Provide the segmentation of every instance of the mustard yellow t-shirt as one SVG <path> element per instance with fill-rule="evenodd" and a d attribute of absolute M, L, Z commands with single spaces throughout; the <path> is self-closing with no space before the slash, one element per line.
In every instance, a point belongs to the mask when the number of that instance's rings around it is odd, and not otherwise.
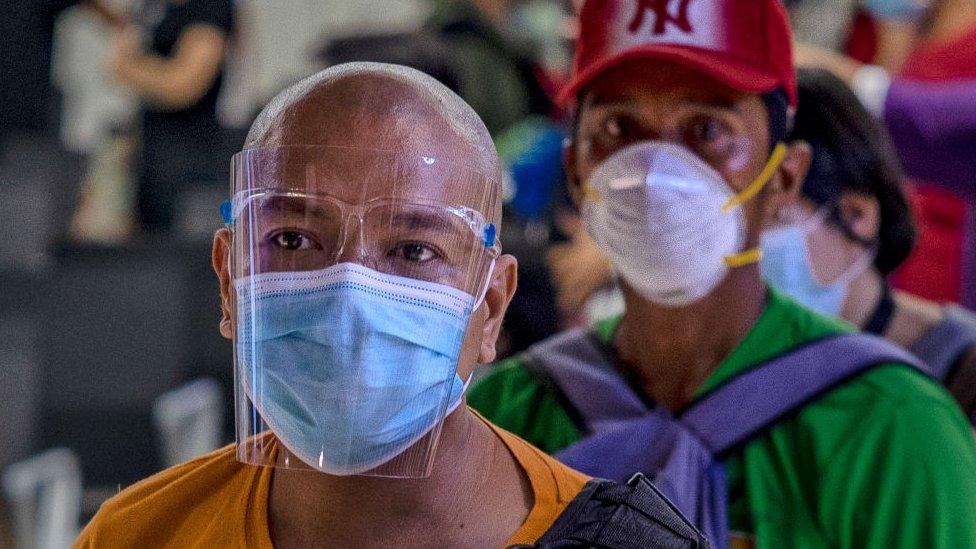
<path fill-rule="evenodd" d="M 235 446 L 231 445 L 215 452 L 157 474 L 130 487 L 106 502 L 75 542 L 75 549 L 147 547 L 207 547 L 272 549 L 268 521 L 268 503 L 272 469 L 242 464 L 236 460 Z M 565 466 L 519 438 L 488 423 L 507 447 L 528 477 L 534 494 L 534 504 L 525 522 L 511 537 L 507 545 L 534 543 L 555 521 L 590 478 Z"/>

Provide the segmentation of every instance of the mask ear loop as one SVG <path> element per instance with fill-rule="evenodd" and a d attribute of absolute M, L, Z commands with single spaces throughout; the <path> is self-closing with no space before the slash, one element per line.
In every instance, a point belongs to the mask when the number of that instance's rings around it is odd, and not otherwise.
<path fill-rule="evenodd" d="M 721 207 L 722 214 L 727 214 L 736 208 L 741 206 L 756 196 L 770 181 L 784 159 L 787 152 L 787 145 L 781 141 L 776 146 L 762 171 L 753 182 L 737 195 L 726 201 Z M 736 268 L 759 262 L 762 257 L 762 248 L 756 247 L 724 258 L 725 265 L 731 268 Z"/>
<path fill-rule="evenodd" d="M 488 268 L 484 283 L 479 291 L 478 297 L 472 309 L 472 312 L 477 310 L 483 303 L 485 299 L 488 287 L 490 285 L 491 279 L 496 262 L 497 256 L 492 258 L 491 262 Z"/>
<path fill-rule="evenodd" d="M 831 282 L 827 283 L 816 281 L 820 287 L 830 287 L 839 284 L 848 284 L 869 268 L 875 259 L 879 248 L 878 243 L 864 243 L 859 240 L 851 239 L 856 242 L 864 244 L 866 248 L 861 256 L 856 260 L 842 273 Z M 808 264 L 813 265 L 813 259 L 810 255 L 810 251 L 807 239 L 811 233 L 823 227 L 831 216 L 831 206 L 823 206 L 803 220 L 796 224 L 803 233 L 804 237 L 804 250 Z"/>
<path fill-rule="evenodd" d="M 721 209 L 722 213 L 728 213 L 735 208 L 744 204 L 753 198 L 766 186 L 773 176 L 785 157 L 787 150 L 787 145 L 781 142 L 777 144 L 765 166 L 756 179 L 739 194 L 731 198 L 722 205 Z"/>
<path fill-rule="evenodd" d="M 821 284 L 823 286 L 833 286 L 839 284 L 847 285 L 870 267 L 877 255 L 879 247 L 878 242 L 866 242 L 855 235 L 841 223 L 835 222 L 845 237 L 856 243 L 863 245 L 865 249 L 858 259 L 853 262 L 850 266 L 833 281 L 829 283 Z M 803 224 L 802 228 L 805 235 L 825 225 L 829 219 L 838 217 L 832 214 L 831 207 L 825 206 L 813 214 Z M 812 259 L 809 255 L 809 247 L 807 247 L 808 261 L 812 263 Z"/>
<path fill-rule="evenodd" d="M 476 311 L 483 303 L 485 299 L 488 287 L 490 283 L 494 268 L 496 264 L 497 254 L 492 259 L 489 265 L 485 279 L 475 304 L 472 309 L 472 311 Z M 463 386 L 461 392 L 462 395 L 466 393 L 468 388 L 475 378 L 476 371 L 472 371 L 467 380 L 463 380 Z M 459 407 L 463 399 L 447 410 L 445 415 L 450 415 L 455 409 Z"/>
<path fill-rule="evenodd" d="M 860 258 L 853 262 L 850 267 L 835 280 L 830 285 L 842 284 L 847 285 L 870 268 L 876 257 L 878 250 L 878 246 L 874 245 L 865 249 Z"/>

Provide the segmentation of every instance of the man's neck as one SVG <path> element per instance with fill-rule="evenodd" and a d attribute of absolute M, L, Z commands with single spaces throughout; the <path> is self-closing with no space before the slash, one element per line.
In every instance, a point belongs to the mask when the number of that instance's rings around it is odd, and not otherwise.
<path fill-rule="evenodd" d="M 422 479 L 397 479 L 363 476 L 341 477 L 306 471 L 274 469 L 269 506 L 270 535 L 276 548 L 353 546 L 360 547 L 420 546 L 435 547 L 453 546 L 462 547 L 500 546 L 522 525 L 533 503 L 532 489 L 524 472 L 496 434 L 464 406 L 445 421 L 436 452 L 432 475 Z"/>
<path fill-rule="evenodd" d="M 656 402 L 672 410 L 677 410 L 689 403 L 704 382 L 754 326 L 766 305 L 767 291 L 760 278 L 757 266 L 753 265 L 733 270 L 713 292 L 700 301 L 682 308 L 667 308 L 658 306 L 643 299 L 631 290 L 625 291 L 627 311 L 622 319 L 614 341 L 623 361 L 635 368 L 638 380 L 645 392 Z"/>

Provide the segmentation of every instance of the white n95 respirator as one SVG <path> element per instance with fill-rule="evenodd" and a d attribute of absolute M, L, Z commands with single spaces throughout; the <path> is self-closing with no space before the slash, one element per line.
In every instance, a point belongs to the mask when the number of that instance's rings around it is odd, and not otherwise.
<path fill-rule="evenodd" d="M 756 249 L 745 250 L 746 229 L 741 204 L 756 195 L 770 178 L 785 152 L 785 146 L 779 145 L 760 177 L 742 193 L 736 195 L 719 173 L 691 151 L 679 145 L 657 141 L 645 141 L 627 147 L 615 153 L 596 168 L 587 184 L 582 210 L 584 223 L 590 235 L 612 262 L 620 276 L 635 290 L 651 302 L 668 307 L 686 306 L 705 297 L 723 280 L 731 268 L 759 261 L 760 252 Z"/>

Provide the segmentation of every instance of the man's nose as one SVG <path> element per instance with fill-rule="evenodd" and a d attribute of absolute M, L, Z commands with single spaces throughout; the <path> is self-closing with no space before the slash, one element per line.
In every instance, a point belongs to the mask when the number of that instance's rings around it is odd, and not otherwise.
<path fill-rule="evenodd" d="M 345 229 L 343 233 L 343 239 L 337 259 L 337 263 L 343 263 L 347 262 L 361 264 L 365 264 L 365 245 L 362 219 L 357 215 L 353 214 L 348 216 L 345 222 Z"/>

